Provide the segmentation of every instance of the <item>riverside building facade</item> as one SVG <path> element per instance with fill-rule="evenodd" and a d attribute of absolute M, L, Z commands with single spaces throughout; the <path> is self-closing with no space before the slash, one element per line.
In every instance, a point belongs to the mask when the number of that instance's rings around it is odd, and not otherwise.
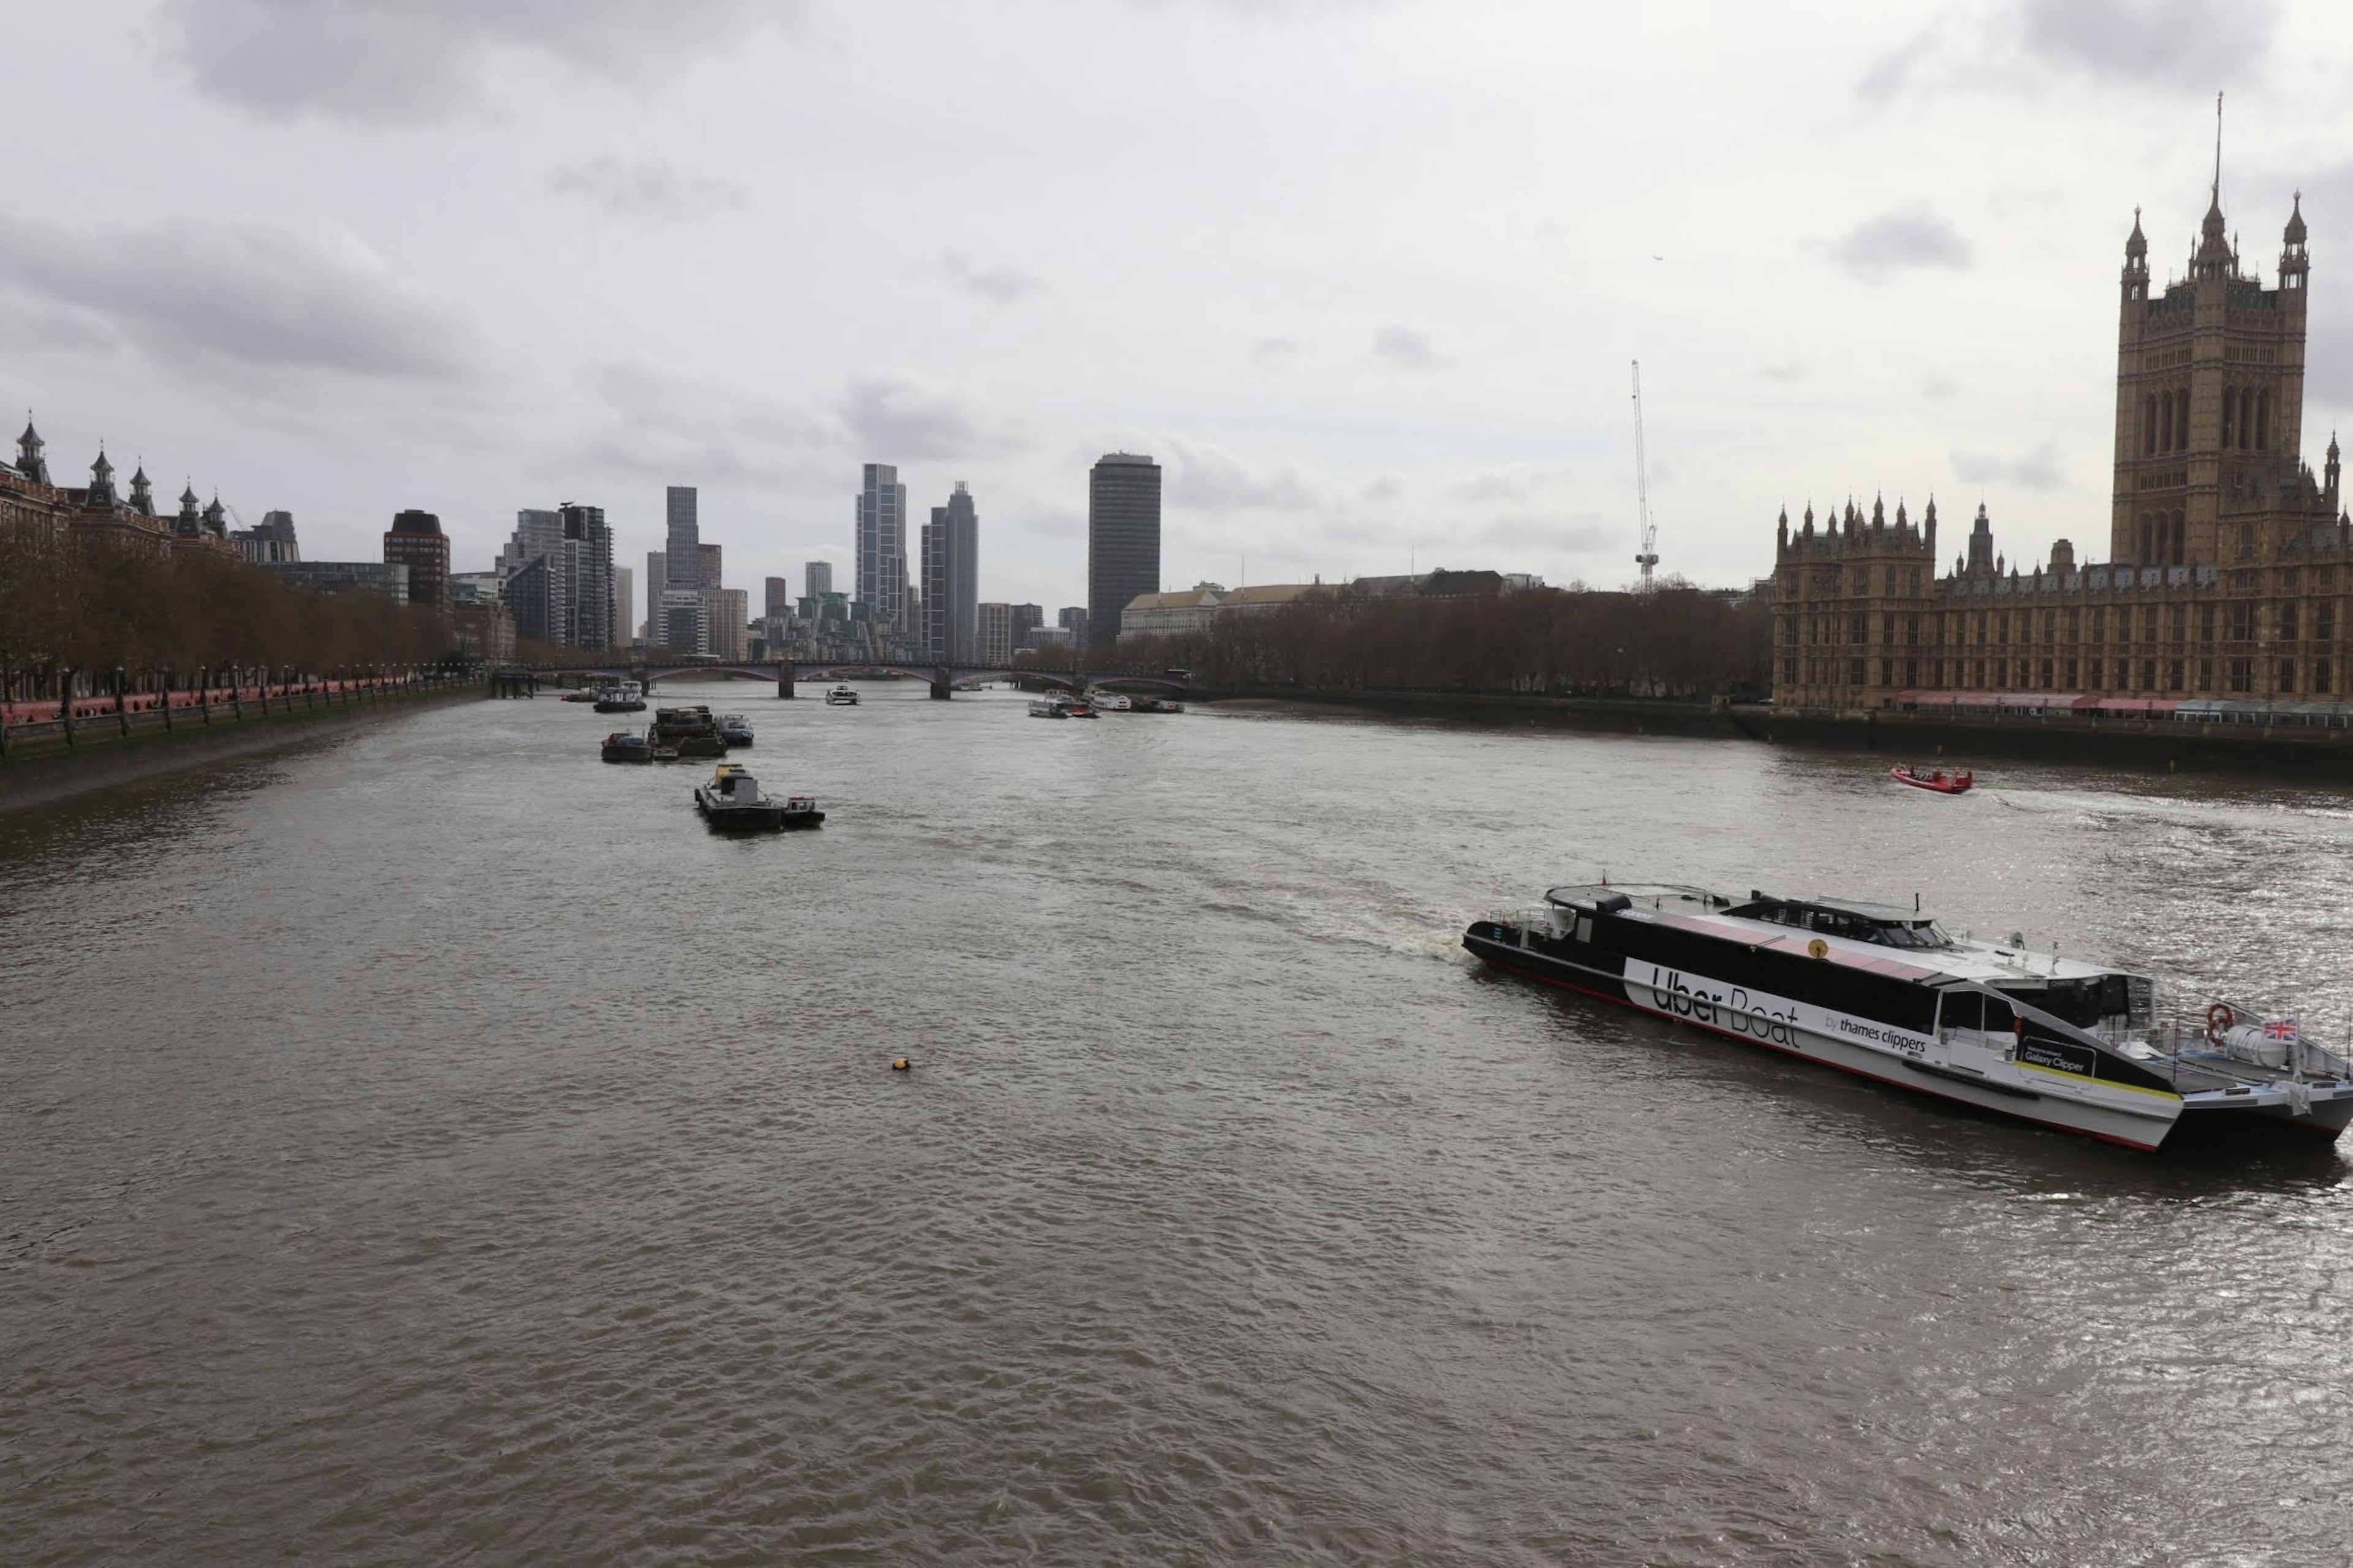
<path fill-rule="evenodd" d="M 1776 704 L 1820 710 L 1972 707 L 2150 713 L 2262 704 L 2344 704 L 2347 693 L 2353 532 L 2341 493 L 2340 448 L 2332 434 L 2318 476 L 2301 458 L 2309 264 L 2299 196 L 2285 225 L 2274 287 L 2242 268 L 2219 205 L 2219 181 L 2185 275 L 2155 291 L 2137 213 L 2121 275 L 2112 504 L 2106 564 L 2079 563 L 2064 539 L 2031 572 L 1996 553 L 1987 510 L 1980 505 L 1964 553 L 1941 575 L 1934 502 L 1915 520 L 1875 500 L 1867 514 L 1852 502 L 1818 526 L 1810 506 L 1797 529 L 1781 514 L 1774 579 Z"/>

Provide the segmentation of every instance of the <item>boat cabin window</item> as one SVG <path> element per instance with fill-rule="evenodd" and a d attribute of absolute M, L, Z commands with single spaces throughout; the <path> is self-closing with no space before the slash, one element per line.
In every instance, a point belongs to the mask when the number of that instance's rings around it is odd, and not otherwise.
<path fill-rule="evenodd" d="M 2021 1000 L 2080 1028 L 2093 1028 L 2107 1018 L 2129 1016 L 2132 1010 L 2128 977 L 2119 973 L 2052 980 L 2031 994 L 2021 994 Z"/>
<path fill-rule="evenodd" d="M 1733 915 L 1895 948 L 1911 949 L 1936 949 L 1950 945 L 1949 939 L 1932 919 L 1886 919 L 1850 910 L 1768 900 L 1758 900 L 1727 911 Z"/>
<path fill-rule="evenodd" d="M 1981 1029 L 1983 1026 L 1983 995 L 1974 991 L 1948 991 L 1943 994 L 1939 1016 L 1939 1029 Z"/>

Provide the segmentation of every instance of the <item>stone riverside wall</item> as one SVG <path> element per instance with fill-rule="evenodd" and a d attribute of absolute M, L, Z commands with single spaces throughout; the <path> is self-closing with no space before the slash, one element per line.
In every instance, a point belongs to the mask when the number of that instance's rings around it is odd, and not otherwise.
<path fill-rule="evenodd" d="M 7 724 L 0 749 L 0 811 L 37 805 L 103 786 L 141 779 L 218 759 L 261 752 L 301 742 L 334 728 L 428 703 L 482 695 L 482 679 L 468 676 L 376 683 L 355 681 L 215 689 L 202 701 L 180 702 L 195 693 L 175 692 L 168 714 L 155 694 L 130 697 L 125 711 L 117 712 L 113 699 L 77 699 L 70 742 L 61 719 Z"/>
<path fill-rule="evenodd" d="M 1973 761 L 1991 756 L 2042 757 L 2142 772 L 2221 771 L 2271 773 L 2353 784 L 2353 729 L 2309 721 L 2201 721 L 2175 718 L 2078 717 L 2061 712 L 1972 714 L 1968 711 L 1875 710 L 1844 712 L 1743 705 L 1730 710 L 1744 733 L 1765 742 L 1878 752 L 1893 762 Z"/>

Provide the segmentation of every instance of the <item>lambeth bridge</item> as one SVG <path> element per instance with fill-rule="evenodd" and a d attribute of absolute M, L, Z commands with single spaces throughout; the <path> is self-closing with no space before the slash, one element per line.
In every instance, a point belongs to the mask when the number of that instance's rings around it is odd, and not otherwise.
<path fill-rule="evenodd" d="M 583 685 L 633 680 L 650 693 L 664 679 L 692 677 L 775 681 L 779 698 L 794 699 L 796 682 L 913 679 L 926 681 L 933 700 L 947 700 L 956 689 L 974 689 L 1000 681 L 1020 681 L 1077 692 L 1089 684 L 1118 690 L 1149 691 L 1181 698 L 1193 694 L 1186 672 L 1113 670 L 1075 673 L 995 665 L 924 664 L 881 662 L 798 662 L 791 659 L 748 663 L 693 660 L 656 661 L 584 661 L 508 666 L 492 676 L 493 693 L 521 695 L 543 682 L 554 685 Z"/>

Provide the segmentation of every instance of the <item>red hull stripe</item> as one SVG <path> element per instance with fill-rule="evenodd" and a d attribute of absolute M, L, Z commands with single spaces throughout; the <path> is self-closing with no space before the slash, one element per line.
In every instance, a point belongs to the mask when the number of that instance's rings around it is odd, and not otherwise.
<path fill-rule="evenodd" d="M 1644 1009 L 1623 996 L 1613 996 L 1479 952 L 1482 961 L 1510 973 L 1629 1008 L 1643 1016 L 1709 1032 L 1741 1044 L 1759 1047 L 1911 1093 L 1926 1095 L 2067 1132 L 2087 1136 L 2144 1152 L 2157 1152 L 2158 1144 L 2139 1142 L 2116 1135 L 2043 1119 L 2004 1108 L 1983 1106 L 1957 1096 L 1944 1094 L 1919 1083 L 1895 1079 L 1821 1057 L 1809 1056 L 1804 1052 L 1696 1021 L 1672 1018 Z"/>

